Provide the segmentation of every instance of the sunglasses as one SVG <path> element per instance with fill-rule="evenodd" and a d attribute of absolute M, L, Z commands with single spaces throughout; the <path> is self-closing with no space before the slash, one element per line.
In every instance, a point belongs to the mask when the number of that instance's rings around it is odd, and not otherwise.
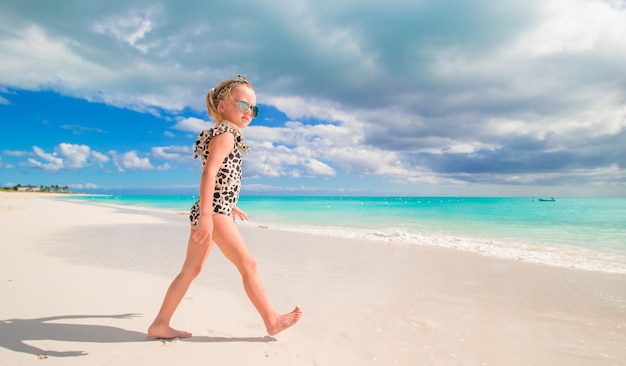
<path fill-rule="evenodd" d="M 236 103 L 236 110 L 240 113 L 244 113 L 249 110 L 251 110 L 252 115 L 252 119 L 258 116 L 258 111 L 259 111 L 257 106 L 253 106 L 245 100 L 241 100 L 237 102 Z"/>

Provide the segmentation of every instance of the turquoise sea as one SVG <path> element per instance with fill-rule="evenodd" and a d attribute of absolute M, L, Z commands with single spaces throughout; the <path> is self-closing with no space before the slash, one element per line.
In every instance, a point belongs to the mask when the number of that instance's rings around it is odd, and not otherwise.
<path fill-rule="evenodd" d="M 554 201 L 547 202 L 532 198 L 424 197 L 334 197 L 242 196 L 238 206 L 247 213 L 250 219 L 247 225 L 263 225 L 274 229 L 341 237 L 382 241 L 392 245 L 420 245 L 444 247 L 480 253 L 484 255 L 541 263 L 549 265 L 615 273 L 626 273 L 626 198 L 558 198 Z M 175 212 L 187 212 L 196 200 L 196 196 L 138 196 L 97 195 L 93 196 L 73 196 L 69 198 L 107 205 L 120 205 L 140 210 L 151 210 Z"/>

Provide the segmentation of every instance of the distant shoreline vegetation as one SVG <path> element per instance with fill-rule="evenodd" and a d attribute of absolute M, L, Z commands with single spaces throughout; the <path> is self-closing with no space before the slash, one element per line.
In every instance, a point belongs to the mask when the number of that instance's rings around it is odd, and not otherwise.
<path fill-rule="evenodd" d="M 69 192 L 70 187 L 67 185 L 62 186 L 60 185 L 52 185 L 48 186 L 42 185 L 38 186 L 30 185 L 24 185 L 18 184 L 12 187 L 4 187 L 0 188 L 2 191 L 31 192 L 40 192 L 61 193 L 65 192 L 65 193 Z"/>

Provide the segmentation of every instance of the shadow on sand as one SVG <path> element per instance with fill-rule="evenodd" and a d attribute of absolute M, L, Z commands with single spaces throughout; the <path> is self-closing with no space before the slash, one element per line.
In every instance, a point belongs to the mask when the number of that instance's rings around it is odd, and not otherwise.
<path fill-rule="evenodd" d="M 277 339 L 273 337 L 269 336 L 259 337 L 221 337 L 199 336 L 195 337 L 180 339 L 181 342 L 201 343 L 205 342 L 207 343 L 214 342 L 218 343 L 221 342 L 260 342 L 264 343 L 277 341 Z"/>
<path fill-rule="evenodd" d="M 110 326 L 87 324 L 76 324 L 60 323 L 60 321 L 67 320 L 104 318 L 109 319 L 130 319 L 141 316 L 140 314 L 119 314 L 115 315 L 76 315 L 56 316 L 31 319 L 16 319 L 0 320 L 0 346 L 13 351 L 35 355 L 41 358 L 50 357 L 71 357 L 88 355 L 86 352 L 78 350 L 66 351 L 44 350 L 28 344 L 25 342 L 32 341 L 48 340 L 70 342 L 113 343 L 146 342 L 156 341 L 142 332 L 132 331 Z M 272 337 L 246 337 L 236 338 L 200 336 L 184 339 L 185 342 L 268 342 L 277 340 Z M 163 342 L 172 341 L 160 339 Z"/>

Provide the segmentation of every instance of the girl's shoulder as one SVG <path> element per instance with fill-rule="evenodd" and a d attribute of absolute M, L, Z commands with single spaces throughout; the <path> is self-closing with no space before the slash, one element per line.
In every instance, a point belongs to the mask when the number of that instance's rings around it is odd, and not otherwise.
<path fill-rule="evenodd" d="M 247 153 L 249 152 L 249 148 L 245 142 L 243 135 L 241 131 L 238 127 L 226 122 L 223 122 L 209 130 L 212 138 L 213 137 L 220 135 L 226 132 L 230 132 L 234 137 L 234 141 L 236 146 L 241 150 Z"/>
<path fill-rule="evenodd" d="M 194 150 L 194 158 L 201 156 L 207 149 L 211 139 L 227 132 L 231 133 L 234 137 L 235 145 L 241 150 L 247 153 L 249 152 L 249 148 L 243 139 L 243 135 L 237 127 L 224 122 L 211 128 L 200 132 L 196 140 Z"/>

